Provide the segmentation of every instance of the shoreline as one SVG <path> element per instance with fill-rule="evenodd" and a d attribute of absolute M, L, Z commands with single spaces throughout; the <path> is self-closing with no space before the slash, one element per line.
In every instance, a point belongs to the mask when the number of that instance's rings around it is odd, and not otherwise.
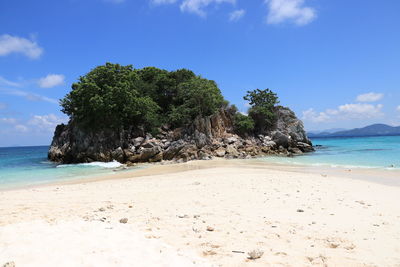
<path fill-rule="evenodd" d="M 11 185 L 4 188 L 0 187 L 0 192 L 5 191 L 11 191 L 23 189 L 31 189 L 49 186 L 72 184 L 90 183 L 107 180 L 122 179 L 147 176 L 161 174 L 165 174 L 183 172 L 192 170 L 214 168 L 223 166 L 227 167 L 238 166 L 246 168 L 253 167 L 277 170 L 289 171 L 301 173 L 309 173 L 325 175 L 330 175 L 354 179 L 392 186 L 400 187 L 400 178 L 397 177 L 400 173 L 400 169 L 396 169 L 356 167 L 351 168 L 343 166 L 316 165 L 296 164 L 291 164 L 275 162 L 270 162 L 262 158 L 242 159 L 235 159 L 215 158 L 211 160 L 195 160 L 182 163 L 167 162 L 161 163 L 140 163 L 132 167 L 126 169 L 120 168 L 110 169 L 110 173 L 106 174 L 92 174 L 88 176 L 72 178 L 49 182 L 42 182 L 30 185 Z"/>
<path fill-rule="evenodd" d="M 90 180 L 71 181 L 43 186 L 0 192 L 0 247 L 6 248 L 0 252 L 0 260 L 15 261 L 16 266 L 52 266 L 67 262 L 72 266 L 128 266 L 134 264 L 140 256 L 144 266 L 164 265 L 173 266 L 220 266 L 398 266 L 400 246 L 400 208 L 398 204 L 400 187 L 351 178 L 359 176 L 365 172 L 338 170 L 322 171 L 313 169 L 308 171 L 294 166 L 271 166 L 257 160 L 217 160 L 213 161 L 193 161 L 181 164 L 156 165 L 135 171 L 119 172 L 113 175 Z M 38 253 L 34 248 L 49 248 L 49 244 L 58 247 L 58 251 L 68 251 L 69 257 L 61 252 L 53 253 L 50 258 L 46 253 Z M 260 259 L 248 260 L 247 253 L 259 249 L 265 253 Z M 104 264 L 112 258 L 113 264 Z M 119 223 L 126 217 L 126 223 Z"/>

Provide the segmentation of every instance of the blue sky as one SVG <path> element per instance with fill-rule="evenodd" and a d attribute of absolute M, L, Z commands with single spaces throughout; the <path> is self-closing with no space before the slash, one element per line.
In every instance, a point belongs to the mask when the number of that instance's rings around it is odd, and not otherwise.
<path fill-rule="evenodd" d="M 310 130 L 359 127 L 378 122 L 400 125 L 400 2 L 396 0 L 377 1 L 367 0 L 123 0 L 74 0 L 42 1 L 2 0 L 0 4 L 0 146 L 49 144 L 56 124 L 68 120 L 60 111 L 57 101 L 69 91 L 71 83 L 97 65 L 107 62 L 131 64 L 135 67 L 154 66 L 170 70 L 188 68 L 205 77 L 217 81 L 225 97 L 245 112 L 247 108 L 242 98 L 246 91 L 258 88 L 270 88 L 278 93 L 282 104 L 291 107 Z"/>

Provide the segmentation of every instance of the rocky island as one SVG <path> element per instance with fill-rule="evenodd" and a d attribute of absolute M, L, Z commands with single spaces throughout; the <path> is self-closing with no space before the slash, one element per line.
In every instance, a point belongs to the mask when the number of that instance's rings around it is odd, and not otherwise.
<path fill-rule="evenodd" d="M 198 159 L 205 160 L 215 157 L 236 158 L 247 158 L 268 155 L 291 155 L 314 151 L 311 142 L 308 138 L 302 123 L 289 108 L 279 106 L 278 96 L 269 89 L 248 91 L 244 99 L 249 101 L 250 107 L 247 115 L 241 114 L 234 105 L 229 105 L 222 95 L 215 82 L 196 75 L 191 71 L 184 69 L 170 72 L 151 67 L 140 69 L 134 69 L 130 66 L 107 63 L 94 69 L 72 85 L 72 91 L 61 101 L 62 111 L 71 117 L 69 123 L 57 126 L 47 157 L 52 161 L 62 163 L 80 163 L 98 161 L 108 162 L 113 160 L 129 164 L 141 162 L 177 161 L 181 162 Z"/>

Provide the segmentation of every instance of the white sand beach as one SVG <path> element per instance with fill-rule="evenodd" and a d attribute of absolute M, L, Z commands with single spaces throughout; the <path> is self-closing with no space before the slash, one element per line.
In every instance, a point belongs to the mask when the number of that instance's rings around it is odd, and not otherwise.
<path fill-rule="evenodd" d="M 341 175 L 338 170 L 329 169 L 325 172 L 308 171 L 282 166 L 271 166 L 250 161 L 198 161 L 178 165 L 154 166 L 140 171 L 124 172 L 92 181 L 76 181 L 72 183 L 55 184 L 0 192 L 0 267 L 7 262 L 14 262 L 16 267 L 23 266 L 400 266 L 400 187 L 376 183 L 352 178 L 351 174 Z M 253 250 L 263 251 L 261 258 L 249 259 L 247 253 Z M 119 223 L 122 218 L 127 218 L 127 223 Z M 355 176 L 359 177 L 363 172 L 358 172 Z"/>

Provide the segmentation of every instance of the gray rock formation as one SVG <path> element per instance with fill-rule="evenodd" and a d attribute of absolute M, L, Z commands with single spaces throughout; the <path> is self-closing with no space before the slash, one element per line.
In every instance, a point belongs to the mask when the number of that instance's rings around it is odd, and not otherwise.
<path fill-rule="evenodd" d="M 215 157 L 238 158 L 246 158 L 274 154 L 290 155 L 313 151 L 312 145 L 306 134 L 302 123 L 289 108 L 276 107 L 277 120 L 275 124 L 269 131 L 256 136 L 239 136 L 234 131 L 232 114 L 228 110 L 222 109 L 214 115 L 202 118 L 198 118 L 188 127 L 171 130 L 166 127 L 162 127 L 159 134 L 154 137 L 149 134 L 145 135 L 136 133 L 129 129 L 118 132 L 112 131 L 105 131 L 89 132 L 81 129 L 71 120 L 68 125 L 57 125 L 48 156 L 50 160 L 61 163 L 77 163 L 99 161 L 107 162 L 114 160 L 124 163 L 151 162 L 157 162 L 165 160 L 185 161 L 199 159 L 206 160 Z"/>

